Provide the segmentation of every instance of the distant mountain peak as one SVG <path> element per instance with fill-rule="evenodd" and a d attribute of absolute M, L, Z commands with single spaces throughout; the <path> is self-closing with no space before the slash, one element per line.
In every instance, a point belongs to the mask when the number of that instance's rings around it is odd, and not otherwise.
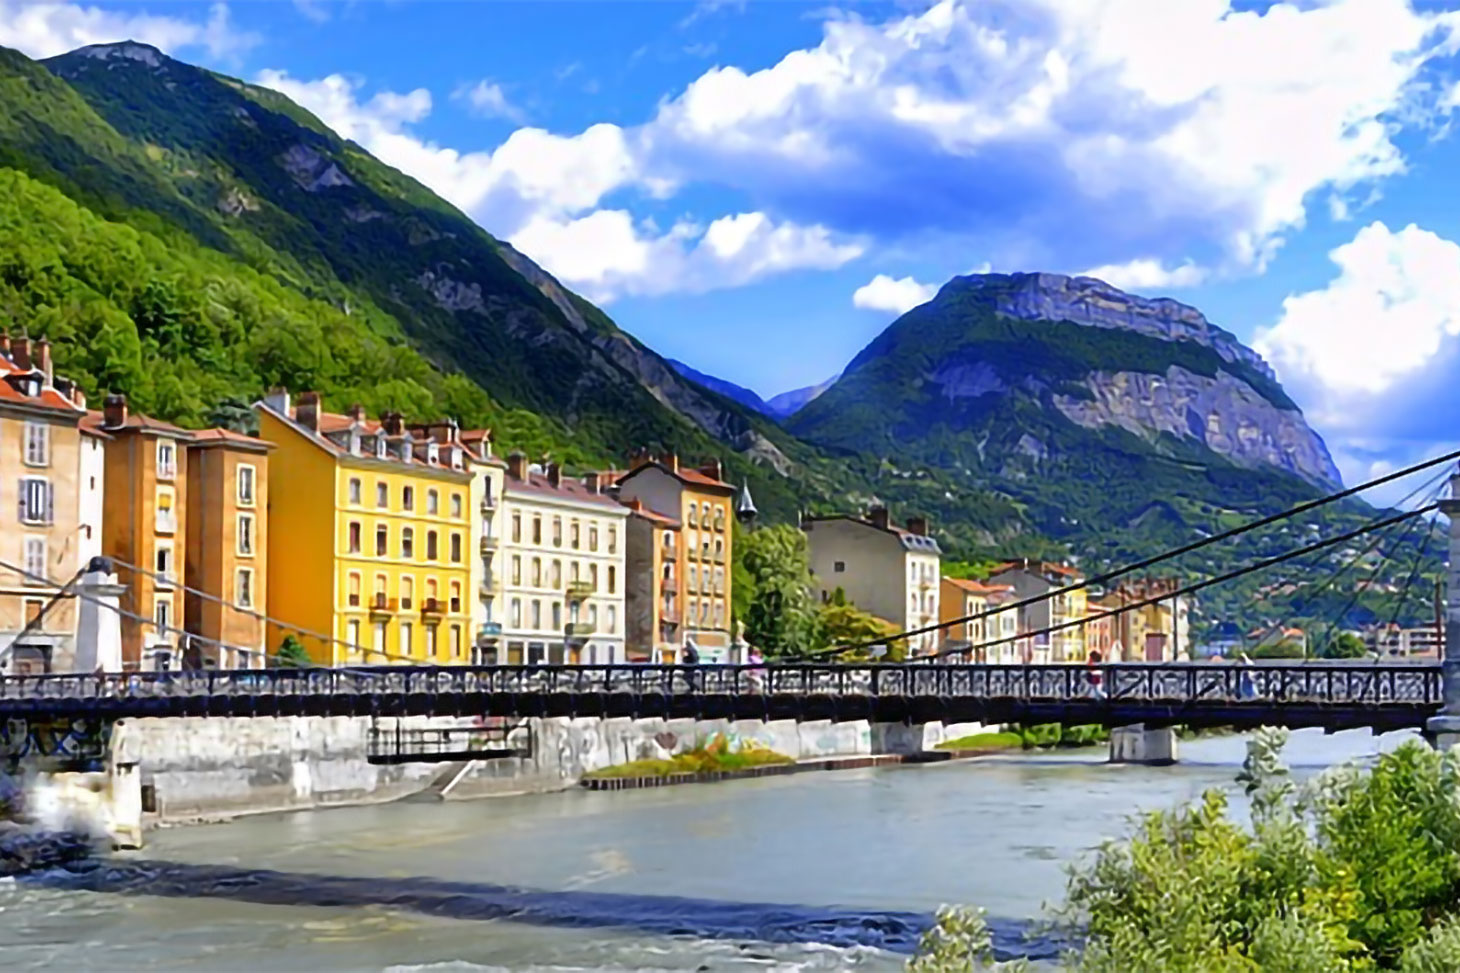
<path fill-rule="evenodd" d="M 160 68 L 171 59 L 157 48 L 147 44 L 130 40 L 117 42 L 89 45 L 60 56 L 61 58 L 74 57 L 83 57 L 99 60 L 127 60 L 140 62 L 152 68 Z"/>

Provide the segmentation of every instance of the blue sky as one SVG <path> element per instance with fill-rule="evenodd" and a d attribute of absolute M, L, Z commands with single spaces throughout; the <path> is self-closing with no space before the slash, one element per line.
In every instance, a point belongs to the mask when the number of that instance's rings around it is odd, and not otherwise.
<path fill-rule="evenodd" d="M 417 177 L 591 299 L 656 350 L 768 395 L 830 377 L 889 322 L 953 275 L 976 270 L 1090 272 L 1135 292 L 1179 298 L 1260 349 L 1326 440 L 1349 481 L 1459 441 L 1460 390 L 1460 140 L 1450 133 L 1460 106 L 1460 16 L 1445 4 L 1404 0 L 1308 0 L 1290 5 L 1216 0 L 928 0 L 856 3 L 736 2 L 413 2 L 402 0 L 37 4 L 0 0 L 0 42 L 38 57 L 126 36 L 287 93 L 386 161 Z"/>

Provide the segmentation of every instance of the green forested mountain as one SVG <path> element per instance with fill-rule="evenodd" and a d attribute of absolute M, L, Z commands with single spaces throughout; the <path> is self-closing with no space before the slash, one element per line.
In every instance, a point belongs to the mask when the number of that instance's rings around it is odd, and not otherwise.
<path fill-rule="evenodd" d="M 444 415 L 495 429 L 500 448 L 551 454 L 571 467 L 619 461 L 635 445 L 671 447 L 689 456 L 719 455 L 772 519 L 791 520 L 798 509 L 848 510 L 880 498 L 899 516 L 927 512 L 950 556 L 1078 556 L 1090 567 L 1157 550 L 1314 495 L 1337 479 L 1327 455 L 1259 358 L 1188 308 L 1111 294 L 1072 296 L 1065 278 L 961 279 L 887 329 L 830 389 L 781 426 L 749 407 L 686 378 L 591 305 L 414 180 L 376 160 L 279 94 L 169 59 L 143 44 L 93 46 L 41 63 L 0 48 L 0 310 L 7 327 L 53 338 L 59 367 L 93 395 L 123 390 L 144 410 L 185 425 L 235 420 L 271 385 L 319 389 L 333 409 L 355 402 L 424 419 Z M 1238 549 L 1186 565 L 1194 571 L 1250 553 Z"/>

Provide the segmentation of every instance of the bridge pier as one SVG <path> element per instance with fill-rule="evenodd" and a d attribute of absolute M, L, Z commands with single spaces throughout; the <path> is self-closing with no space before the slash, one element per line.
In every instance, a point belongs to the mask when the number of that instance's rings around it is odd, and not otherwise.
<path fill-rule="evenodd" d="M 1450 478 L 1449 498 L 1439 501 L 1440 511 L 1448 517 L 1450 525 L 1444 644 L 1442 660 L 1442 703 L 1440 713 L 1427 721 L 1425 736 L 1437 749 L 1447 750 L 1460 744 L 1460 472 Z"/>
<path fill-rule="evenodd" d="M 1177 762 L 1178 751 L 1175 731 L 1172 727 L 1150 728 L 1143 724 L 1111 728 L 1109 743 L 1109 762 L 1155 766 L 1167 766 Z"/>

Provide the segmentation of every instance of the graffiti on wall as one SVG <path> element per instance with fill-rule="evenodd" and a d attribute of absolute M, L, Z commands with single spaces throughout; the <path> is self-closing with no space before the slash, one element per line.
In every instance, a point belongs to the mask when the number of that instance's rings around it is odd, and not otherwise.
<path fill-rule="evenodd" d="M 13 774 L 23 768 L 37 770 L 100 771 L 104 769 L 113 724 L 95 717 L 30 719 L 13 717 L 0 722 L 0 770 Z"/>

